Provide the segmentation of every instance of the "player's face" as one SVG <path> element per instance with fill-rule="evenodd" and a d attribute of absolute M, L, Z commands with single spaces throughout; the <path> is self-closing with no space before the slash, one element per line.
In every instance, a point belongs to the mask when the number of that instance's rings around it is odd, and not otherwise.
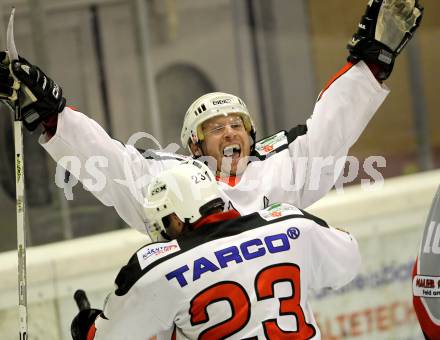
<path fill-rule="evenodd" d="M 239 175 L 244 171 L 247 165 L 247 158 L 250 154 L 251 138 L 246 130 L 241 117 L 237 114 L 232 113 L 227 116 L 222 116 L 214 117 L 206 121 L 202 124 L 202 128 L 205 139 L 201 144 L 202 155 L 214 157 L 217 167 L 217 174 L 222 176 Z"/>

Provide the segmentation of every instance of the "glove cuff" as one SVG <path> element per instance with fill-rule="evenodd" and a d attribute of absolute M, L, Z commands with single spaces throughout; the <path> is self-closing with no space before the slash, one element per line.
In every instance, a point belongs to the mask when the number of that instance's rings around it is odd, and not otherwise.
<path fill-rule="evenodd" d="M 33 131 L 43 122 L 48 120 L 52 116 L 56 116 L 65 108 L 66 104 L 66 100 L 63 96 L 59 102 L 57 107 L 52 107 L 48 106 L 47 108 L 42 107 L 41 103 L 33 103 L 23 109 L 22 115 L 23 117 L 23 124 L 29 131 Z"/>
<path fill-rule="evenodd" d="M 368 64 L 375 64 L 377 69 L 377 70 L 374 74 L 376 78 L 380 81 L 386 80 L 390 75 L 393 69 L 394 64 L 396 56 L 396 54 L 392 51 L 385 45 L 375 40 L 362 39 L 356 44 L 354 46 L 350 44 L 347 45 L 350 54 L 347 58 L 348 61 L 354 63 L 360 60 L 364 61 Z"/>

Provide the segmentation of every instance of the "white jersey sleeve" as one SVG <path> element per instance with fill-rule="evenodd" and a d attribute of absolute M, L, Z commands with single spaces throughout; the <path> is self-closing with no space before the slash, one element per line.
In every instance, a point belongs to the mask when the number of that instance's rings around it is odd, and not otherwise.
<path fill-rule="evenodd" d="M 341 287 L 351 281 L 360 270 L 361 260 L 357 242 L 353 236 L 348 232 L 331 227 L 325 228 L 312 228 L 310 231 L 310 241 L 311 245 L 310 249 L 311 255 L 311 288 L 316 290 L 324 288 L 331 288 L 336 289 Z"/>
<path fill-rule="evenodd" d="M 361 61 L 355 65 L 345 67 L 321 93 L 311 117 L 307 120 L 306 125 L 300 125 L 287 132 L 283 131 L 256 144 L 256 155 L 263 159 L 263 163 L 270 164 L 255 164 L 258 173 L 270 174 L 273 168 L 280 182 L 274 194 L 275 198 L 268 197 L 270 202 L 287 202 L 301 208 L 306 208 L 324 196 L 334 185 L 341 173 L 348 150 L 354 144 L 390 91 L 378 82 L 365 63 Z"/>
<path fill-rule="evenodd" d="M 93 193 L 103 204 L 114 207 L 119 215 L 132 227 L 145 233 L 144 224 L 145 219 L 142 204 L 147 186 L 151 178 L 165 169 L 174 165 L 184 158 L 171 154 L 151 153 L 151 157 L 145 157 L 137 149 L 130 145 L 125 145 L 118 141 L 111 138 L 98 123 L 79 112 L 66 107 L 59 115 L 56 134 L 46 142 L 44 134 L 40 138 L 40 142 L 44 148 L 58 164 L 64 166 L 78 179 L 82 182 L 85 188 Z"/>
<path fill-rule="evenodd" d="M 296 168 L 294 172 L 296 176 L 303 177 L 297 180 L 305 183 L 300 199 L 300 207 L 307 207 L 319 199 L 329 191 L 339 177 L 335 172 L 343 169 L 336 169 L 334 165 L 336 160 L 347 155 L 349 149 L 356 141 L 388 94 L 389 90 L 378 82 L 365 63 L 361 61 L 342 74 L 323 91 L 315 106 L 313 114 L 307 121 L 307 134 L 299 137 L 289 147 L 291 153 L 298 157 L 307 156 L 309 160 L 307 168 Z M 328 157 L 333 158 L 332 166 L 327 167 L 320 171 L 312 167 L 314 159 L 324 159 Z M 319 183 L 319 190 L 313 190 L 312 181 Z"/>
<path fill-rule="evenodd" d="M 165 292 L 153 292 L 154 287 L 150 287 L 151 291 L 145 292 L 133 289 L 123 296 L 119 296 L 112 294 L 109 296 L 104 309 L 104 316 L 100 315 L 96 320 L 94 325 L 96 329 L 94 340 L 120 340 L 143 339 L 147 340 L 152 337 L 159 335 L 166 335 L 158 338 L 163 339 L 172 339 L 167 335 L 172 334 L 174 328 L 173 317 L 176 313 L 172 303 L 167 304 L 167 306 L 158 307 L 158 303 L 164 305 L 164 301 L 156 301 L 155 297 L 161 295 Z M 166 320 L 161 319 L 156 311 L 166 309 L 168 312 Z M 170 291 L 170 296 L 174 293 Z"/>

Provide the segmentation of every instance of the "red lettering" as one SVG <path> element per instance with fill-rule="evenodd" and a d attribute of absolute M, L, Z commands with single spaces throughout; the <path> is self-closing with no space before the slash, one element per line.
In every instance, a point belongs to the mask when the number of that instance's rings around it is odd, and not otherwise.
<path fill-rule="evenodd" d="M 334 321 L 328 318 L 326 319 L 325 320 L 323 324 L 320 319 L 320 315 L 318 313 L 316 314 L 315 315 L 315 319 L 321 332 L 321 334 L 325 334 L 325 339 L 328 340 L 338 340 L 342 339 L 340 335 L 339 336 L 334 334 L 333 331 Z"/>
<path fill-rule="evenodd" d="M 366 333 L 368 334 L 372 332 L 373 328 L 373 322 L 372 309 L 369 308 L 362 311 L 362 313 L 366 316 L 367 320 L 367 329 Z"/>
<path fill-rule="evenodd" d="M 405 322 L 402 320 L 398 320 L 398 309 L 401 304 L 400 302 L 395 302 L 391 304 L 389 308 L 390 308 L 390 317 L 393 325 L 401 325 Z"/>
<path fill-rule="evenodd" d="M 351 336 L 358 336 L 362 334 L 361 330 L 359 329 L 361 324 L 361 322 L 358 318 L 362 315 L 358 312 L 355 312 L 350 315 L 350 332 Z"/>
<path fill-rule="evenodd" d="M 344 326 L 344 322 L 347 316 L 342 314 L 336 317 L 337 322 L 341 331 L 340 333 L 342 337 L 346 337 L 347 332 L 346 331 Z"/>
<path fill-rule="evenodd" d="M 383 306 L 383 305 L 376 308 L 376 312 L 377 328 L 382 331 L 388 330 L 390 328 L 389 319 L 389 314 L 387 308 L 387 306 Z"/>
<path fill-rule="evenodd" d="M 323 339 L 330 340 L 337 340 L 349 337 L 358 337 L 367 336 L 372 338 L 376 335 L 382 334 L 391 331 L 400 327 L 406 327 L 417 324 L 416 317 L 412 305 L 409 301 L 395 301 L 389 304 L 377 306 L 373 308 L 367 308 L 350 312 L 352 313 L 341 314 L 327 318 L 321 314 L 319 323 Z"/>
<path fill-rule="evenodd" d="M 426 288 L 434 288 L 435 286 L 435 281 L 432 279 L 425 279 L 420 278 L 416 279 L 416 285 L 417 287 Z M 440 285 L 440 281 L 437 282 L 438 286 Z"/>

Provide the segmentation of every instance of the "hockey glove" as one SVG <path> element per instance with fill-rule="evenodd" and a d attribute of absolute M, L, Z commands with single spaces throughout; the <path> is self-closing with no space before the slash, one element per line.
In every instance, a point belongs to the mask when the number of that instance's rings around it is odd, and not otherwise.
<path fill-rule="evenodd" d="M 26 128 L 31 131 L 35 130 L 39 124 L 50 117 L 59 113 L 65 108 L 66 101 L 62 94 L 62 90 L 54 81 L 49 78 L 37 67 L 31 64 L 23 58 L 10 62 L 9 57 L 7 52 L 0 52 L 0 99 L 6 101 L 10 104 L 18 100 L 20 104 L 23 118 L 23 123 Z"/>
<path fill-rule="evenodd" d="M 17 98 L 17 91 L 20 87 L 20 83 L 13 77 L 10 71 L 9 65 L 10 65 L 8 54 L 4 51 L 0 51 L 0 100 L 5 101 L 15 101 Z"/>
<path fill-rule="evenodd" d="M 362 17 L 356 32 L 347 46 L 349 53 L 348 61 L 355 62 L 362 60 L 366 62 L 378 65 L 380 69 L 377 77 L 380 81 L 388 78 L 393 68 L 396 57 L 403 49 L 414 34 L 420 24 L 423 14 L 423 8 L 419 5 L 418 0 L 370 0 L 365 13 Z"/>
<path fill-rule="evenodd" d="M 71 335 L 73 340 L 86 340 L 90 328 L 94 323 L 96 319 L 103 311 L 96 309 L 86 309 L 82 310 L 76 315 L 71 324 Z"/>

